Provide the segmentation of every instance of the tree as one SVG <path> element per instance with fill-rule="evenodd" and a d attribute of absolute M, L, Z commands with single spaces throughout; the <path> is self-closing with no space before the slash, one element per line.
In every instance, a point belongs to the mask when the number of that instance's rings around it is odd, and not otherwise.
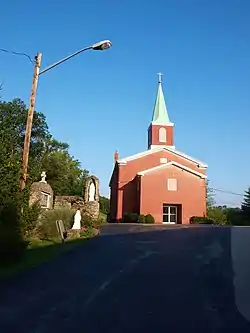
<path fill-rule="evenodd" d="M 10 102 L 0 102 L 0 130 L 1 158 L 1 165 L 3 168 L 11 164 L 13 168 L 18 168 L 20 171 L 21 165 L 21 161 L 24 141 L 26 125 L 27 109 L 23 101 L 19 99 L 15 99 Z M 34 166 L 29 168 L 28 172 L 31 180 L 36 176 L 36 170 L 35 166 L 39 164 L 43 153 L 43 146 L 45 141 L 49 134 L 45 116 L 41 113 L 34 112 L 33 126 L 31 136 L 31 140 L 29 160 L 29 166 Z"/>
<path fill-rule="evenodd" d="M 110 199 L 104 196 L 100 196 L 99 200 L 100 204 L 100 210 L 102 213 L 107 215 L 108 213 L 109 215 L 110 209 Z"/>
<path fill-rule="evenodd" d="M 242 213 L 242 214 L 244 218 L 245 219 L 250 222 L 250 186 L 245 192 L 245 193 L 242 203 L 241 207 Z"/>
<path fill-rule="evenodd" d="M 82 169 L 79 161 L 75 159 L 69 154 L 68 149 L 69 148 L 68 144 L 58 141 L 51 137 L 45 142 L 44 154 L 40 166 L 40 171 L 46 171 L 48 181 L 52 187 L 55 195 L 73 195 L 82 196 L 84 188 L 86 179 L 89 174 L 86 169 Z"/>
<path fill-rule="evenodd" d="M 207 211 L 207 217 L 214 221 L 215 223 L 220 225 L 224 225 L 228 224 L 227 216 L 224 210 L 219 207 L 209 207 Z"/>
<path fill-rule="evenodd" d="M 229 207 L 225 207 L 224 210 L 225 213 L 227 217 L 228 223 L 231 225 L 242 225 L 242 213 L 240 208 L 238 207 L 233 208 Z"/>
<path fill-rule="evenodd" d="M 213 190 L 210 186 L 209 188 L 209 182 L 207 179 L 206 184 L 206 200 L 207 210 L 214 206 L 215 205 L 214 194 Z"/>
<path fill-rule="evenodd" d="M 54 191 L 55 195 L 82 195 L 88 171 L 81 168 L 80 162 L 74 159 L 68 152 L 69 146 L 68 144 L 57 140 L 50 134 L 44 114 L 35 111 L 34 113 L 29 156 L 28 180 L 27 187 L 34 181 L 40 180 L 40 175 L 42 171 L 46 171 L 48 179 Z M 10 102 L 0 102 L 0 190 L 0 197 L 2 192 L 2 197 L 15 194 L 18 189 L 20 174 L 22 154 L 26 127 L 27 109 L 23 101 L 19 99 L 15 99 Z"/>

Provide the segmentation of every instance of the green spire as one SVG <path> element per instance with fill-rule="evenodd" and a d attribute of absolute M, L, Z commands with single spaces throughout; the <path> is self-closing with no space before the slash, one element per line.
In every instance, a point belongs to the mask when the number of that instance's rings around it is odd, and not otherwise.
<path fill-rule="evenodd" d="M 157 123 L 165 125 L 170 124 L 172 125 L 172 123 L 170 122 L 167 110 L 163 92 L 162 87 L 162 73 L 158 73 L 158 90 L 154 108 L 153 116 L 152 121 L 153 123 Z"/>

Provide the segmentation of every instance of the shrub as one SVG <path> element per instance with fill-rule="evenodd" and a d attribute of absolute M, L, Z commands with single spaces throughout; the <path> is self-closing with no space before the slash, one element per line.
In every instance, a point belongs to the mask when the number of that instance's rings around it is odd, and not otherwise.
<path fill-rule="evenodd" d="M 214 221 L 214 224 L 224 225 L 228 224 L 227 216 L 225 212 L 221 208 L 217 207 L 211 207 L 213 208 L 209 208 L 207 212 L 207 217 Z"/>
<path fill-rule="evenodd" d="M 89 228 L 93 228 L 94 226 L 94 221 L 89 215 L 85 214 L 83 215 L 82 216 L 81 223 L 84 227 Z"/>
<path fill-rule="evenodd" d="M 137 223 L 138 219 L 138 214 L 136 213 L 131 212 L 129 213 L 125 213 L 123 217 L 123 222 L 126 223 Z"/>
<path fill-rule="evenodd" d="M 101 218 L 94 220 L 93 221 L 93 227 L 98 229 L 98 227 L 99 229 L 101 225 L 106 224 L 106 221 Z"/>
<path fill-rule="evenodd" d="M 58 220 L 62 220 L 64 223 L 66 229 L 68 229 L 72 228 L 73 222 L 73 217 L 75 213 L 74 210 L 72 210 L 65 208 L 60 208 L 62 209 L 57 209 L 45 211 L 42 214 L 38 224 L 37 228 L 36 228 L 38 236 L 42 239 L 48 239 L 55 238 L 59 237 L 57 229 L 56 222 Z"/>
<path fill-rule="evenodd" d="M 146 215 L 141 214 L 138 216 L 138 223 L 143 224 L 145 224 L 145 219 L 146 221 L 145 216 Z"/>
<path fill-rule="evenodd" d="M 80 232 L 80 237 L 86 238 L 90 238 L 96 235 L 96 230 L 92 228 L 89 228 L 85 230 Z"/>
<path fill-rule="evenodd" d="M 214 224 L 214 220 L 211 219 L 207 217 L 199 216 L 192 216 L 190 219 L 190 224 Z"/>
<path fill-rule="evenodd" d="M 0 214 L 0 260 L 1 264 L 12 264 L 19 261 L 22 258 L 24 251 L 29 244 L 23 240 L 20 223 L 20 217 L 19 210 L 13 202 L 9 202 L 4 205 L 1 209 Z"/>
<path fill-rule="evenodd" d="M 36 227 L 40 213 L 41 213 L 41 209 L 40 205 L 36 204 L 34 204 L 30 207 L 27 205 L 23 207 L 23 211 L 21 215 L 21 228 L 23 236 L 27 239 L 28 238 L 31 236 Z"/>
<path fill-rule="evenodd" d="M 151 214 L 147 214 L 145 217 L 145 223 L 148 224 L 154 224 L 155 223 L 155 219 L 154 218 Z"/>
<path fill-rule="evenodd" d="M 122 222 L 126 223 L 130 223 L 131 222 L 130 219 L 130 214 L 128 213 L 124 213 L 123 217 Z"/>

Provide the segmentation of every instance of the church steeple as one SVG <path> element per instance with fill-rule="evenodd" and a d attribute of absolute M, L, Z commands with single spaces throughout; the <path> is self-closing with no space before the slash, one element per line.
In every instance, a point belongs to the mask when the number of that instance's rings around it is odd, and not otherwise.
<path fill-rule="evenodd" d="M 174 123 L 170 122 L 167 110 L 163 92 L 162 87 L 162 73 L 158 73 L 158 89 L 153 114 L 152 121 L 148 129 L 148 149 L 153 149 L 151 148 L 162 146 L 166 146 L 174 148 L 173 143 L 173 129 Z"/>

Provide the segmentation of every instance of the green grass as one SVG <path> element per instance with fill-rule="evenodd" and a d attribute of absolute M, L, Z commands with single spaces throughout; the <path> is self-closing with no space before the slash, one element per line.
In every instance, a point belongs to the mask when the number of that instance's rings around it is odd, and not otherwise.
<path fill-rule="evenodd" d="M 88 240 L 85 238 L 78 238 L 74 239 L 69 239 L 63 244 L 58 239 L 52 240 L 46 240 L 32 239 L 29 246 L 26 250 L 22 261 L 14 265 L 8 266 L 0 267 L 0 276 L 11 276 L 24 270 L 30 268 L 39 266 L 42 263 L 47 262 L 55 258 L 59 255 L 63 253 L 71 250 L 77 246 L 81 245 Z"/>
<path fill-rule="evenodd" d="M 99 214 L 99 219 L 104 221 L 104 224 L 107 220 L 107 215 L 101 212 Z"/>

